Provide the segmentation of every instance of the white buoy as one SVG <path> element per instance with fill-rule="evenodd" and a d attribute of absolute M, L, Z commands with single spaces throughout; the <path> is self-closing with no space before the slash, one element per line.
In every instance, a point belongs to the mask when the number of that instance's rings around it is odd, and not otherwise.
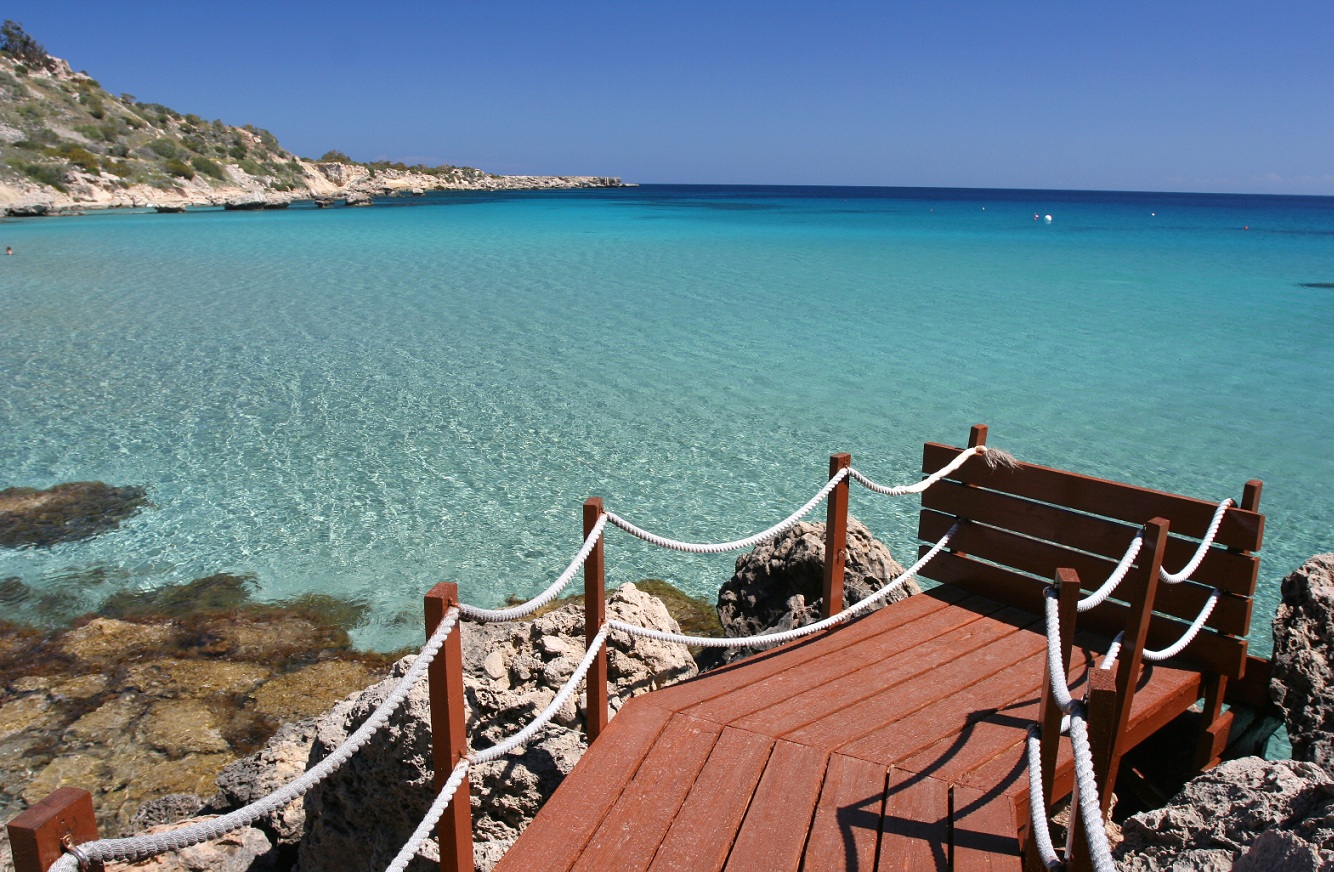
<path fill-rule="evenodd" d="M 1049 214 L 1044 216 L 1044 222 L 1049 224 L 1052 223 L 1053 216 Z"/>

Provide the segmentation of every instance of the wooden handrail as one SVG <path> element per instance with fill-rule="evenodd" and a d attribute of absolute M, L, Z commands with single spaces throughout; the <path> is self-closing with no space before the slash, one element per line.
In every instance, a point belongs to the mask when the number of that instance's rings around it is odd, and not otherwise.
<path fill-rule="evenodd" d="M 827 618 L 842 610 L 844 599 L 844 581 L 847 551 L 846 545 L 848 518 L 849 482 L 846 476 L 829 495 L 827 501 L 827 518 L 825 536 L 825 557 L 822 595 L 823 599 L 822 617 Z M 829 463 L 829 478 L 851 466 L 851 456 L 847 452 L 831 455 Z"/>
<path fill-rule="evenodd" d="M 445 641 L 440 652 L 428 668 L 428 681 L 432 736 L 432 749 L 435 791 L 439 792 L 467 750 L 461 639 L 461 629 L 457 624 Z M 466 775 L 437 825 L 440 872 L 469 872 L 474 868 L 469 780 Z M 449 609 L 459 603 L 457 584 L 440 582 L 425 595 L 425 619 L 427 639 L 431 637 Z"/>
<path fill-rule="evenodd" d="M 604 535 L 599 537 L 584 565 L 585 589 L 584 605 L 586 646 L 591 646 L 606 618 Z M 600 646 L 586 677 L 586 735 L 590 744 L 602 733 L 608 722 L 607 665 L 606 646 L 604 641 Z M 586 500 L 583 507 L 583 531 L 585 541 L 604 512 L 602 498 L 593 497 Z"/>

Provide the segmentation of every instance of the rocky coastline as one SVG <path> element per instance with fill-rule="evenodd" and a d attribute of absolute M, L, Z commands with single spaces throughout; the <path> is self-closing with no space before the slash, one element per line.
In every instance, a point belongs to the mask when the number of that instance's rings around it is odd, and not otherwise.
<path fill-rule="evenodd" d="M 232 811 L 269 793 L 322 760 L 364 721 L 414 661 L 352 651 L 345 629 L 356 622 L 355 608 L 319 598 L 273 606 L 248 602 L 248 580 L 221 574 L 172 591 L 124 596 L 57 634 L 0 622 L 0 661 L 7 677 L 0 693 L 0 800 L 6 819 L 64 783 L 93 789 L 102 835 L 124 835 Z M 1275 620 L 1272 695 L 1284 714 L 1295 754 L 1292 760 L 1234 759 L 1195 779 L 1159 808 L 1132 815 L 1115 826 L 1117 867 L 1128 870 L 1334 869 L 1334 775 L 1327 768 L 1334 743 L 1334 666 L 1327 662 L 1328 635 L 1334 623 L 1334 554 L 1317 555 L 1283 581 L 1283 600 Z M 430 717 L 425 685 L 419 684 L 386 726 L 349 762 L 303 798 L 228 837 L 135 864 L 109 864 L 110 870 L 287 870 L 382 869 L 410 834 L 431 800 Z M 477 748 L 494 744 L 550 703 L 583 654 L 583 606 L 572 600 L 528 621 L 497 625 L 461 623 L 468 736 Z M 524 752 L 478 767 L 471 773 L 476 867 L 489 871 L 585 751 L 580 697 L 576 694 Z M 738 558 L 735 573 L 719 590 L 717 631 L 730 636 L 804 625 L 818 618 L 824 525 L 806 523 Z M 614 632 L 610 637 L 608 696 L 613 713 L 630 697 L 691 676 L 719 662 L 672 645 Z M 849 520 L 848 599 L 859 601 L 901 571 L 887 549 L 854 520 Z M 666 631 L 680 626 L 663 601 L 628 583 L 609 596 L 609 616 Z M 675 612 L 694 622 L 698 605 L 676 595 Z M 429 841 L 410 868 L 427 868 L 436 848 Z M 10 868 L 7 842 L 0 847 L 0 870 Z M 644 586 L 667 594 L 659 581 Z"/>

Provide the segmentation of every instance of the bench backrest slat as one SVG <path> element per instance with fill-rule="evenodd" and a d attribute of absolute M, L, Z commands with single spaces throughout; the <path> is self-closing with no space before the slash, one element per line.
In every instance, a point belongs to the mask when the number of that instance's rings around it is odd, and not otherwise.
<path fill-rule="evenodd" d="M 960 584 L 972 591 L 1039 613 L 1043 610 L 1043 593 L 1059 567 L 1076 569 L 1086 594 L 1105 582 L 1137 532 L 1153 518 L 1162 517 L 1169 525 L 1163 560 L 1168 571 L 1178 570 L 1192 558 L 1216 511 L 1215 503 L 1031 464 L 991 468 L 982 457 L 975 457 L 923 494 L 918 536 L 925 541 L 936 542 L 957 518 L 967 519 L 950 545 L 951 553 L 940 554 L 922 573 L 925 578 Z M 1223 592 L 1198 638 L 1177 658 L 1207 672 L 1236 677 L 1243 672 L 1259 558 L 1247 552 L 1259 549 L 1263 537 L 1264 515 L 1234 507 L 1226 512 L 1215 541 L 1191 579 L 1177 585 L 1157 584 L 1146 644 L 1157 649 L 1174 643 L 1197 616 L 1214 587 Z M 1111 636 L 1123 629 L 1133 610 L 1125 597 L 1115 594 L 1101 606 L 1080 615 L 1079 627 Z M 922 470 L 929 474 L 951 462 L 964 450 L 936 443 L 925 444 Z M 1137 566 L 1147 557 L 1142 551 Z"/>

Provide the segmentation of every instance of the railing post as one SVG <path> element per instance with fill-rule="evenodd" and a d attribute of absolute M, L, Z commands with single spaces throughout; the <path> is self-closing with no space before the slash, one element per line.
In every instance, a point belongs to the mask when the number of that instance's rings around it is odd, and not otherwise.
<path fill-rule="evenodd" d="M 829 617 L 843 610 L 845 568 L 847 553 L 846 545 L 848 516 L 849 482 L 846 476 L 828 495 L 823 588 L 823 617 Z M 830 479 L 841 470 L 849 468 L 851 464 L 850 453 L 831 454 L 829 465 Z"/>
<path fill-rule="evenodd" d="M 1104 829 L 1113 791 L 1106 781 L 1112 748 L 1115 738 L 1117 693 L 1115 677 L 1110 670 L 1094 669 L 1089 672 L 1089 688 L 1085 704 L 1085 717 L 1095 780 L 1100 792 L 1099 802 L 1100 824 Z M 1079 809 L 1072 807 L 1069 819 L 1073 834 L 1071 856 L 1067 857 L 1067 872 L 1093 872 L 1093 862 L 1085 831 L 1085 824 Z"/>
<path fill-rule="evenodd" d="M 460 628 L 456 625 L 445 641 L 440 652 L 427 669 L 431 717 L 434 788 L 439 792 L 462 757 L 467 753 L 461 639 Z M 441 872 L 470 872 L 474 867 L 468 776 L 465 776 L 437 826 Z M 428 639 L 433 635 L 449 609 L 459 604 L 457 585 L 452 583 L 438 583 L 425 595 L 425 624 Z"/>
<path fill-rule="evenodd" d="M 63 786 L 15 817 L 7 825 L 7 829 L 15 872 L 45 872 L 63 853 L 62 840 L 67 839 L 74 845 L 96 840 L 98 836 L 91 795 L 87 790 Z M 97 863 L 90 867 L 100 871 L 103 864 Z"/>
<path fill-rule="evenodd" d="M 986 444 L 988 432 L 988 426 L 984 424 L 976 424 L 971 427 L 968 443 L 968 448 L 976 448 L 977 446 Z"/>
<path fill-rule="evenodd" d="M 1111 749 L 1106 756 L 1108 791 L 1113 790 L 1119 773 L 1120 757 L 1124 750 L 1121 746 L 1128 723 L 1141 669 L 1143 651 L 1152 616 L 1162 562 L 1169 531 L 1169 521 L 1155 517 L 1144 526 L 1144 539 L 1136 566 L 1122 582 L 1125 591 L 1124 598 L 1130 605 L 1129 619 L 1124 634 L 1121 651 L 1116 666 L 1115 726 Z"/>
<path fill-rule="evenodd" d="M 586 646 L 591 646 L 606 618 L 604 537 L 600 536 L 584 564 L 585 590 L 585 626 Z M 586 676 L 586 732 L 588 741 L 592 743 L 606 727 L 608 720 L 607 669 L 606 647 L 604 642 L 599 649 Z M 602 498 L 592 497 L 585 501 L 583 508 L 583 529 L 585 541 L 604 512 Z"/>
<path fill-rule="evenodd" d="M 1054 804 L 1054 783 L 1061 736 L 1060 728 L 1063 714 L 1055 701 L 1051 686 L 1050 667 L 1044 667 L 1044 678 L 1039 713 L 1041 731 L 1040 738 L 1041 783 L 1047 812 L 1049 818 Z M 1081 583 L 1076 570 L 1058 567 L 1054 577 L 1059 599 L 1058 612 L 1058 626 L 1061 637 L 1061 660 L 1064 676 L 1068 677 Z M 1043 868 L 1037 853 L 1036 841 L 1030 836 L 1024 864 L 1029 869 Z"/>

